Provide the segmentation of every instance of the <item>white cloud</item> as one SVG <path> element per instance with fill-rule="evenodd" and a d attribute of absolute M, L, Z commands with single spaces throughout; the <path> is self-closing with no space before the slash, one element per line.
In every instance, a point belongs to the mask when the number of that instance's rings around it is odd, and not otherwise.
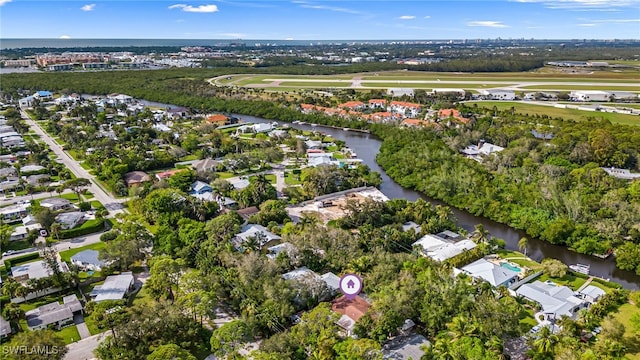
<path fill-rule="evenodd" d="M 96 4 L 87 4 L 83 6 L 82 5 L 81 10 L 86 12 L 93 11 L 95 8 Z"/>
<path fill-rule="evenodd" d="M 71 37 L 67 35 L 63 35 L 59 36 L 59 39 L 71 39 Z"/>
<path fill-rule="evenodd" d="M 593 27 L 597 25 L 594 23 L 580 23 L 582 24 L 578 24 L 578 26 L 583 27 Z"/>
<path fill-rule="evenodd" d="M 0 6 L 2 6 L 6 4 L 11 2 L 13 0 L 0 0 Z"/>
<path fill-rule="evenodd" d="M 429 19 L 432 17 L 428 15 L 423 17 L 425 18 L 423 19 Z"/>
<path fill-rule="evenodd" d="M 502 28 L 506 28 L 510 26 L 508 26 L 499 21 L 469 21 L 468 23 L 467 21 L 467 26 L 474 27 L 483 27 Z"/>
<path fill-rule="evenodd" d="M 400 16 L 399 19 L 404 20 L 412 20 L 416 18 L 415 16 L 409 15 L 402 15 L 404 16 Z"/>
<path fill-rule="evenodd" d="M 640 22 L 640 18 L 638 19 L 606 19 L 594 20 L 594 22 L 601 23 L 627 23 Z"/>
<path fill-rule="evenodd" d="M 640 5 L 640 0 L 509 0 L 522 3 L 541 3 L 546 7 L 552 9 L 562 9 L 582 11 L 585 10 L 612 11 L 616 11 L 610 9 L 615 8 L 635 6 Z"/>
<path fill-rule="evenodd" d="M 345 13 L 359 15 L 363 15 L 364 13 L 360 11 L 355 10 L 346 8 L 338 7 L 323 5 L 318 5 L 314 4 L 304 1 L 294 1 L 291 3 L 297 4 L 303 8 L 319 10 L 325 10 L 329 11 Z"/>
<path fill-rule="evenodd" d="M 217 6 L 212 4 L 206 5 L 193 6 L 185 4 L 175 4 L 168 7 L 170 9 L 183 9 L 181 10 L 185 12 L 202 13 L 209 13 L 218 12 L 219 10 Z"/>

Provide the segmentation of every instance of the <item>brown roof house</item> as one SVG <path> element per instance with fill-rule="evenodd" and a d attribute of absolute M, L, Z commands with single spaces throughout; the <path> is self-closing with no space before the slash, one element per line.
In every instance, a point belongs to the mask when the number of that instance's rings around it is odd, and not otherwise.
<path fill-rule="evenodd" d="M 126 173 L 124 176 L 124 180 L 128 187 L 129 187 L 142 184 L 142 183 L 147 182 L 151 180 L 150 176 L 146 173 L 142 171 L 131 171 L 133 172 Z"/>
<path fill-rule="evenodd" d="M 357 296 L 352 299 L 348 299 L 345 295 L 332 302 L 332 310 L 342 315 L 338 321 L 338 325 L 345 330 L 347 336 L 353 336 L 353 329 L 356 323 L 368 310 L 372 305 L 361 296 Z"/>

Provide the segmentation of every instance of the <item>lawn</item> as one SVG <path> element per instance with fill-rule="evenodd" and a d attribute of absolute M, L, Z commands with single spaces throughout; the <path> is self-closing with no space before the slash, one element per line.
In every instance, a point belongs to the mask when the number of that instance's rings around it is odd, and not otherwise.
<path fill-rule="evenodd" d="M 628 349 L 627 358 L 634 360 L 640 360 L 640 334 L 634 332 L 629 321 L 634 314 L 640 314 L 640 307 L 629 304 L 623 304 L 613 316 L 625 326 L 625 344 Z"/>
<path fill-rule="evenodd" d="M 529 331 L 530 329 L 538 324 L 534 317 L 534 315 L 533 310 L 529 309 L 525 309 L 519 313 L 519 325 L 522 332 L 525 333 Z"/>
<path fill-rule="evenodd" d="M 62 260 L 69 263 L 71 257 L 79 252 L 86 250 L 98 250 L 98 251 L 103 249 L 106 247 L 106 243 L 102 242 L 98 242 L 98 243 L 91 244 L 86 246 L 72 249 L 68 250 L 62 251 L 59 253 L 61 260 Z"/>
<path fill-rule="evenodd" d="M 80 336 L 78 332 L 77 328 L 75 325 L 71 325 L 64 328 L 59 331 L 57 331 L 57 335 L 58 335 L 64 339 L 66 345 L 80 340 Z"/>
<path fill-rule="evenodd" d="M 74 193 L 64 193 L 66 194 L 61 194 L 60 197 L 68 200 L 72 202 L 77 202 L 78 200 L 78 196 Z"/>
<path fill-rule="evenodd" d="M 274 174 L 265 174 L 264 177 L 273 185 L 275 185 L 277 181 L 276 175 Z M 249 179 L 250 181 L 255 178 L 255 176 L 251 176 Z"/>
<path fill-rule="evenodd" d="M 131 306 L 138 304 L 149 304 L 154 301 L 148 293 L 145 286 L 143 286 L 136 294 L 132 295 L 132 297 L 130 301 Z"/>
<path fill-rule="evenodd" d="M 554 278 L 550 277 L 546 274 L 542 274 L 538 280 L 542 282 L 549 280 L 557 284 L 562 285 L 568 286 L 570 288 L 575 291 L 586 282 L 587 279 L 582 278 L 569 273 L 566 274 L 566 275 L 560 278 Z"/>
<path fill-rule="evenodd" d="M 588 111 L 582 110 L 557 108 L 553 106 L 539 105 L 529 103 L 515 102 L 485 101 L 479 102 L 467 102 L 466 104 L 470 106 L 477 104 L 480 108 L 484 107 L 490 109 L 495 106 L 500 110 L 508 110 L 514 107 L 517 113 L 533 115 L 546 115 L 552 118 L 559 117 L 566 119 L 582 120 L 585 121 L 591 118 L 604 118 L 614 123 L 640 126 L 640 116 L 614 113 Z"/>
<path fill-rule="evenodd" d="M 346 157 L 345 155 L 339 152 L 334 152 L 332 156 L 336 159 L 338 160 L 343 159 L 347 158 Z"/>
<path fill-rule="evenodd" d="M 531 269 L 538 269 L 542 266 L 540 264 L 527 257 L 522 253 L 515 251 L 504 250 L 500 250 L 496 253 L 503 259 L 507 259 L 510 261 L 519 265 L 527 267 Z"/>
<path fill-rule="evenodd" d="M 90 203 L 93 209 L 100 210 L 105 209 L 105 206 L 104 208 L 103 204 L 96 200 L 92 201 Z"/>
<path fill-rule="evenodd" d="M 299 175 L 293 174 L 293 172 L 285 172 L 285 183 L 288 185 L 297 185 L 301 184 L 301 181 L 299 179 Z"/>
<path fill-rule="evenodd" d="M 227 179 L 236 176 L 232 173 L 228 172 L 216 172 L 216 173 L 219 177 L 219 178 L 223 179 Z"/>

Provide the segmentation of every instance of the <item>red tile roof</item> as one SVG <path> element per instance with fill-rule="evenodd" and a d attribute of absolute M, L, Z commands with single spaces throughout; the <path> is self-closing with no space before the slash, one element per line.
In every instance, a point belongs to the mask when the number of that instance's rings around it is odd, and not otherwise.
<path fill-rule="evenodd" d="M 226 123 L 229 119 L 228 117 L 222 114 L 215 114 L 208 117 L 207 120 L 210 123 Z"/>
<path fill-rule="evenodd" d="M 161 180 L 167 178 L 168 178 L 180 172 L 185 171 L 184 169 L 175 169 L 177 170 L 172 170 L 161 172 L 156 174 L 156 177 Z"/>
<path fill-rule="evenodd" d="M 358 321 L 367 311 L 371 305 L 365 300 L 361 297 L 357 296 L 353 299 L 347 299 L 345 295 L 332 302 L 332 311 L 348 316 L 355 321 Z"/>
<path fill-rule="evenodd" d="M 338 105 L 339 108 L 355 108 L 362 107 L 364 104 L 362 102 L 358 101 L 351 101 Z"/>

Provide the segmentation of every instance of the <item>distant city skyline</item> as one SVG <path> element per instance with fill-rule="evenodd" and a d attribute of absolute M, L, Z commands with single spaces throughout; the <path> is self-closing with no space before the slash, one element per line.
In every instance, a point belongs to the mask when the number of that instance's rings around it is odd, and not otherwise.
<path fill-rule="evenodd" d="M 4 38 L 139 39 L 239 39 L 308 40 L 413 40 L 436 39 L 521 38 L 552 39 L 640 39 L 640 0 L 511 0 L 489 1 L 347 1 L 279 0 L 161 1 L 58 1 L 0 0 L 0 36 Z"/>

